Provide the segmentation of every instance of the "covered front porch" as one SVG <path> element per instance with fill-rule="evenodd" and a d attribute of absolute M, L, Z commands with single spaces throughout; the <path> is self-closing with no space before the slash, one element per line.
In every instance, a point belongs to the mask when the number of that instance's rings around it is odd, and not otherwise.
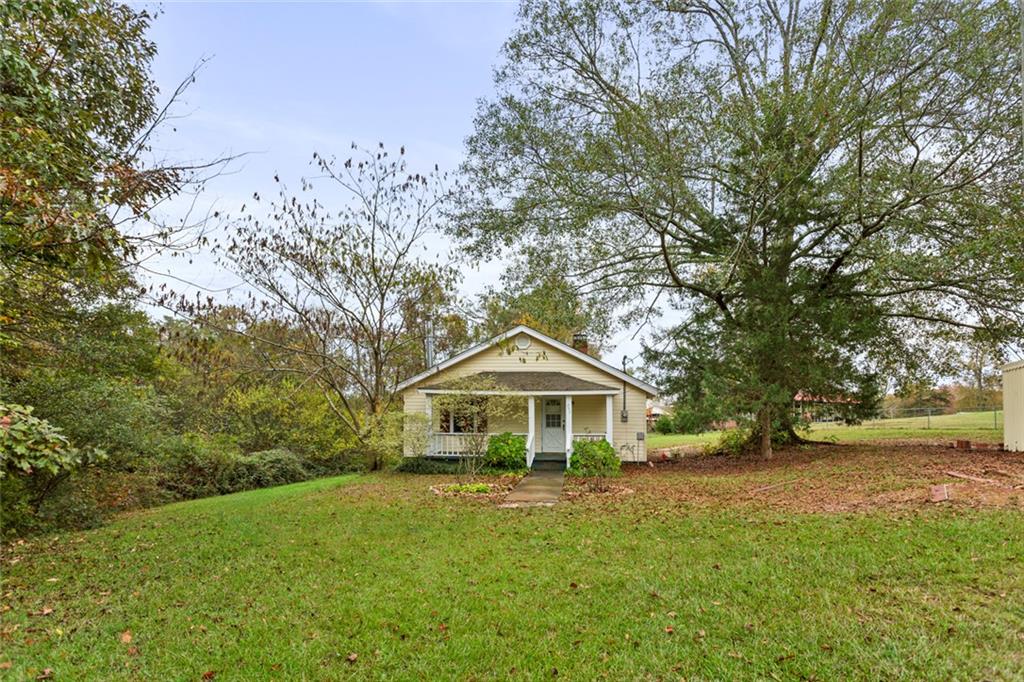
<path fill-rule="evenodd" d="M 428 457 L 460 457 L 476 450 L 482 434 L 493 435 L 508 432 L 525 437 L 527 465 L 531 468 L 544 462 L 555 462 L 567 468 L 571 462 L 573 442 L 580 440 L 606 440 L 613 444 L 614 404 L 618 389 L 557 372 L 499 372 L 481 373 L 496 388 L 465 392 L 485 399 L 489 395 L 522 396 L 521 413 L 504 417 L 494 423 L 470 423 L 447 411 L 435 409 L 434 397 L 454 390 L 444 384 L 423 387 L 429 428 L 428 439 Z"/>

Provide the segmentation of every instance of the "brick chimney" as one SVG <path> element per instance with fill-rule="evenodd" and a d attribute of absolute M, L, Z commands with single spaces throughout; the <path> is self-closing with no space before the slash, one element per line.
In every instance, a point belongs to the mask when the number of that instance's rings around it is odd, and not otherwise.
<path fill-rule="evenodd" d="M 584 333 L 574 333 L 572 341 L 572 347 L 577 350 L 585 354 L 589 354 L 589 347 L 587 335 Z"/>

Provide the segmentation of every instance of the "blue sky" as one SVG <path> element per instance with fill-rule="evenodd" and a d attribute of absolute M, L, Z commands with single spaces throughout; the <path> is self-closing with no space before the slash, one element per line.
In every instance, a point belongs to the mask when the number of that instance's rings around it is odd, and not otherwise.
<path fill-rule="evenodd" d="M 161 136 L 157 151 L 175 159 L 208 159 L 246 152 L 247 156 L 211 185 L 201 201 L 224 211 L 235 211 L 256 191 L 268 196 L 275 191 L 274 174 L 296 188 L 301 177 L 314 174 L 309 164 L 313 153 L 347 155 L 351 141 L 367 146 L 382 142 L 391 148 L 406 147 L 412 171 L 436 165 L 454 171 L 463 157 L 463 140 L 470 134 L 477 100 L 493 95 L 492 72 L 502 44 L 514 26 L 516 7 L 513 2 L 342 2 L 324 3 L 165 2 L 150 32 L 159 49 L 153 74 L 165 95 L 203 58 L 209 59 L 177 111 L 185 116 L 175 122 L 177 131 Z M 191 267 L 180 260 L 163 262 L 159 267 L 216 290 L 235 283 L 201 256 Z M 491 263 L 466 273 L 462 293 L 471 294 L 496 281 L 499 265 Z M 640 350 L 630 330 L 618 335 L 607 358 L 617 359 Z M 186 202 L 178 201 L 167 210 L 182 212 Z"/>

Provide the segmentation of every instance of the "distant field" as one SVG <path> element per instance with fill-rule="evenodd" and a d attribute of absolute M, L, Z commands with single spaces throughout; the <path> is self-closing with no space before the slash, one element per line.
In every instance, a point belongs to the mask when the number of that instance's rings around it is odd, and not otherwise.
<path fill-rule="evenodd" d="M 917 440 L 928 441 L 951 440 L 959 438 L 983 442 L 1001 442 L 1003 434 L 1003 417 L 1001 411 L 965 412 L 948 415 L 926 416 L 876 420 L 868 421 L 856 426 L 848 426 L 840 424 L 815 424 L 811 430 L 810 439 L 834 439 L 841 442 L 849 442 L 871 440 Z M 713 431 L 700 434 L 648 434 L 648 447 L 652 449 L 690 445 L 699 445 L 714 442 L 721 432 Z"/>

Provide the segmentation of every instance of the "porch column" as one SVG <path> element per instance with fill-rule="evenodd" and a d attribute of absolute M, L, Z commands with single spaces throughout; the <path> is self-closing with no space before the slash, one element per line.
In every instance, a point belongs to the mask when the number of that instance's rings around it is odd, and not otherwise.
<path fill-rule="evenodd" d="M 613 444 L 613 410 L 614 396 L 610 395 L 607 395 L 605 400 L 606 416 L 606 426 L 605 439 L 609 444 Z"/>
<path fill-rule="evenodd" d="M 432 408 L 432 394 L 425 394 L 425 414 L 428 422 L 427 429 L 427 455 L 432 455 L 434 451 L 434 424 Z"/>
<path fill-rule="evenodd" d="M 535 400 L 534 396 L 530 395 L 527 400 L 528 416 L 528 427 L 527 450 L 526 456 L 528 468 L 532 468 L 536 449 L 535 438 Z"/>
<path fill-rule="evenodd" d="M 565 398 L 565 424 L 566 446 L 566 466 L 570 466 L 571 459 L 573 436 L 573 397 L 568 394 Z"/>

